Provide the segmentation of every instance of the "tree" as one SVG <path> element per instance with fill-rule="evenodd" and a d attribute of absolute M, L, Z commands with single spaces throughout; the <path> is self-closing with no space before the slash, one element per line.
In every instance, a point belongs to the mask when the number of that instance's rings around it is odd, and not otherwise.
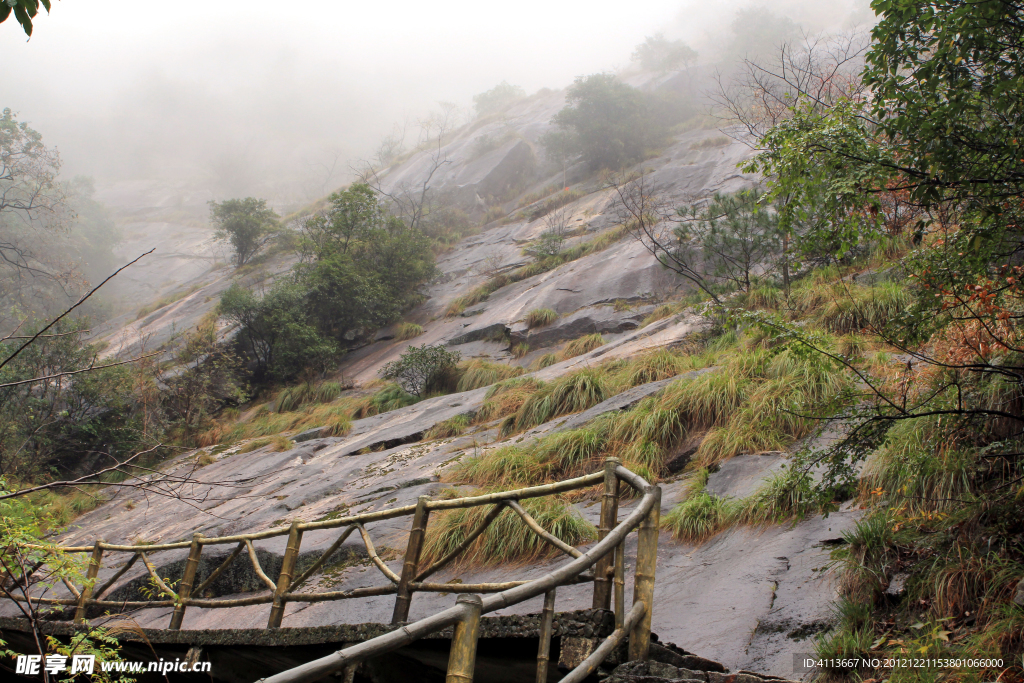
<path fill-rule="evenodd" d="M 382 378 L 396 381 L 409 393 L 422 399 L 449 373 L 455 368 L 461 357 L 458 351 L 449 352 L 441 345 L 429 346 L 425 344 L 419 347 L 409 346 L 406 353 L 400 355 L 399 360 L 392 361 L 384 365 L 380 372 Z"/>
<path fill-rule="evenodd" d="M 569 223 L 572 213 L 564 208 L 548 213 L 544 219 L 545 229 L 538 238 L 530 246 L 526 247 L 525 252 L 539 261 L 551 257 L 559 255 L 562 250 L 569 231 Z"/>
<path fill-rule="evenodd" d="M 631 55 L 631 60 L 639 62 L 644 69 L 654 71 L 676 71 L 687 66 L 697 58 L 697 53 L 684 42 L 679 40 L 669 41 L 660 32 L 646 37 L 644 42 L 639 44 Z"/>
<path fill-rule="evenodd" d="M 685 109 L 672 106 L 655 96 L 646 94 L 608 74 L 595 74 L 577 78 L 567 91 L 566 106 L 553 117 L 552 122 L 569 135 L 569 147 L 581 156 L 591 168 L 618 168 L 628 163 L 641 159 L 650 148 L 662 143 L 668 134 L 668 127 L 684 115 Z"/>
<path fill-rule="evenodd" d="M 516 101 L 525 97 L 526 93 L 522 87 L 510 84 L 506 81 L 502 81 L 492 89 L 474 96 L 473 101 L 478 116 L 503 110 Z"/>
<path fill-rule="evenodd" d="M 675 231 L 679 246 L 692 244 L 698 247 L 707 272 L 720 280 L 734 284 L 746 292 L 750 291 L 752 275 L 769 275 L 775 271 L 781 255 L 781 242 L 778 227 L 778 217 L 771 207 L 761 203 L 762 192 L 753 188 L 731 195 L 715 194 L 704 208 L 693 207 L 677 211 L 682 220 Z"/>
<path fill-rule="evenodd" d="M 50 0 L 6 0 L 0 3 L 0 23 L 4 22 L 13 14 L 27 35 L 31 37 L 33 29 L 33 25 L 32 21 L 38 13 L 41 4 L 49 14 L 51 8 L 51 4 Z"/>
<path fill-rule="evenodd" d="M 216 239 L 229 241 L 235 252 L 235 263 L 238 268 L 245 265 L 264 247 L 277 236 L 280 228 L 277 214 L 266 205 L 266 200 L 250 198 L 227 200 L 221 203 L 210 202 L 211 220 L 217 228 L 215 235 Z"/>

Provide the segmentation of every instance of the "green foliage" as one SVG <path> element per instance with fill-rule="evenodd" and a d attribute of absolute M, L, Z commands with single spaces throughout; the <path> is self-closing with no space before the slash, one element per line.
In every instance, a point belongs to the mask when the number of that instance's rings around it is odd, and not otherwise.
<path fill-rule="evenodd" d="M 532 329 L 546 326 L 557 320 L 559 316 L 554 310 L 545 308 L 533 309 L 527 313 L 526 319 L 525 319 L 528 329 Z"/>
<path fill-rule="evenodd" d="M 235 284 L 222 296 L 221 313 L 240 326 L 239 343 L 255 366 L 256 382 L 291 378 L 308 369 L 321 374 L 329 370 L 342 351 L 374 330 L 396 321 L 403 312 L 421 299 L 416 289 L 435 273 L 430 241 L 421 231 L 408 227 L 404 222 L 384 212 L 375 193 L 367 185 L 357 184 L 344 191 L 332 194 L 330 209 L 307 219 L 302 226 L 301 261 L 289 276 L 279 279 L 262 297 Z M 406 335 L 416 328 L 404 328 Z"/>
<path fill-rule="evenodd" d="M 514 512 L 506 509 L 469 547 L 456 563 L 462 566 L 474 566 L 513 562 L 526 562 L 551 557 L 559 552 L 531 531 Z M 597 539 L 597 530 L 580 515 L 570 503 L 558 497 L 524 499 L 522 506 L 542 527 L 569 545 L 577 546 Z M 477 527 L 490 509 L 485 506 L 438 512 L 432 516 L 427 531 L 423 553 L 425 562 L 429 563 L 439 559 L 459 546 L 470 532 Z"/>
<path fill-rule="evenodd" d="M 492 89 L 474 96 L 473 100 L 477 116 L 502 111 L 515 102 L 526 96 L 525 90 L 520 86 L 512 85 L 504 80 Z"/>
<path fill-rule="evenodd" d="M 705 207 L 678 211 L 684 220 L 675 231 L 678 247 L 674 258 L 692 262 L 694 254 L 683 253 L 699 248 L 706 273 L 745 291 L 750 291 L 753 275 L 770 276 L 781 258 L 781 237 L 778 227 L 778 216 L 767 203 L 763 203 L 761 190 L 745 190 L 732 195 L 715 194 Z"/>
<path fill-rule="evenodd" d="M 262 383 L 270 379 L 285 379 L 293 377 L 309 367 L 321 373 L 329 368 L 339 355 L 340 349 L 335 341 L 321 334 L 304 313 L 306 290 L 294 283 L 283 283 L 274 287 L 262 297 L 236 284 L 229 288 L 222 296 L 220 307 L 222 314 L 241 329 L 237 338 L 241 348 L 255 364 L 255 380 Z"/>
<path fill-rule="evenodd" d="M 12 0 L 9 2 L 0 3 L 0 23 L 4 22 L 13 13 L 16 19 L 22 27 L 26 35 L 31 37 L 33 29 L 33 20 L 38 13 L 41 4 L 49 14 L 51 7 L 51 0 Z"/>
<path fill-rule="evenodd" d="M 678 70 L 688 65 L 696 60 L 698 54 L 684 42 L 679 40 L 669 41 L 662 33 L 657 33 L 652 36 L 647 36 L 644 42 L 637 45 L 631 56 L 632 60 L 638 62 L 645 69 L 655 71 L 667 71 Z"/>
<path fill-rule="evenodd" d="M 662 144 L 667 138 L 670 125 L 680 120 L 686 113 L 685 107 L 673 106 L 653 95 L 648 95 L 608 74 L 595 74 L 578 77 L 568 89 L 566 97 L 567 105 L 551 120 L 568 135 L 562 139 L 567 149 L 581 156 L 588 166 L 595 170 L 603 167 L 618 168 L 643 158 L 647 151 Z M 548 138 L 547 142 L 557 148 L 558 139 Z"/>
<path fill-rule="evenodd" d="M 419 398 L 425 397 L 442 379 L 447 374 L 454 370 L 460 359 L 459 351 L 447 351 L 443 345 L 429 346 L 425 344 L 419 347 L 410 346 L 405 353 L 401 354 L 399 359 L 385 364 L 379 373 L 382 378 L 395 381 L 407 392 Z"/>
<path fill-rule="evenodd" d="M 235 266 L 240 267 L 246 264 L 265 246 L 276 237 L 280 229 L 279 216 L 266 205 L 266 200 L 249 197 L 242 199 L 232 199 L 219 203 L 209 202 L 211 221 L 216 227 L 215 239 L 230 241 L 235 253 Z"/>
<path fill-rule="evenodd" d="M 54 475 L 59 476 L 77 472 L 90 453 L 102 453 L 108 459 L 123 460 L 160 438 L 163 424 L 146 412 L 145 397 L 140 395 L 132 368 L 126 365 L 80 374 L 71 381 L 66 378 L 44 382 L 34 382 L 0 388 L 0 467 L 6 475 L 22 481 Z M 67 370 L 88 367 L 94 361 L 94 350 L 84 343 L 85 323 L 65 319 L 49 329 L 47 334 L 28 346 L 0 370 L 0 383 L 18 382 Z M 7 359 L 25 341 L 15 339 L 0 343 L 0 359 Z M 31 322 L 20 331 L 25 337 L 34 334 L 38 329 Z M 153 400 L 150 410 L 157 408 L 158 402 Z"/>

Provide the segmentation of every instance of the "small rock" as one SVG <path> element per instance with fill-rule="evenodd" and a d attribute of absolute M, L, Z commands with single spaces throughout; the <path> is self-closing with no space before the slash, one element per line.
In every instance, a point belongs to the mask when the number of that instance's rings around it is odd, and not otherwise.
<path fill-rule="evenodd" d="M 1014 603 L 1019 606 L 1024 606 L 1024 579 L 1021 579 L 1018 583 L 1016 587 L 1016 591 L 1013 600 Z"/>
<path fill-rule="evenodd" d="M 891 598 L 898 598 L 902 597 L 905 591 L 905 585 L 908 578 L 908 575 L 904 573 L 899 573 L 894 575 L 890 581 L 888 586 L 884 592 L 885 595 Z M 1020 595 L 1021 587 L 1022 586 L 1018 585 L 1018 595 Z"/>

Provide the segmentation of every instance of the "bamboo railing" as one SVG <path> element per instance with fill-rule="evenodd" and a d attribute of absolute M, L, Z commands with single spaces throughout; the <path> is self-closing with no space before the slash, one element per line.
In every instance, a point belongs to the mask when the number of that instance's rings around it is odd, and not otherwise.
<path fill-rule="evenodd" d="M 660 508 L 660 489 L 620 465 L 617 458 L 607 458 L 603 471 L 551 484 L 458 499 L 434 500 L 422 495 L 414 505 L 314 522 L 294 522 L 288 527 L 223 537 L 193 536 L 190 541 L 149 545 L 118 545 L 96 540 L 92 545 L 56 548 L 36 545 L 27 546 L 44 552 L 87 553 L 91 555 L 82 589 L 67 584 L 71 598 L 49 598 L 17 595 L 13 599 L 37 604 L 75 607 L 74 621 L 81 624 L 89 608 L 135 609 L 173 606 L 169 629 L 180 629 L 188 607 L 219 608 L 271 604 L 267 628 L 281 627 L 287 603 L 329 601 L 396 594 L 392 625 L 406 623 L 413 595 L 417 592 L 461 593 L 455 606 L 427 618 L 401 626 L 388 633 L 262 680 L 268 683 L 296 683 L 315 680 L 406 645 L 429 634 L 454 626 L 447 683 L 472 683 L 480 615 L 544 595 L 537 663 L 537 682 L 547 681 L 556 587 L 593 581 L 593 609 L 615 609 L 615 632 L 563 682 L 582 681 L 628 636 L 630 659 L 646 659 L 649 645 Z M 425 580 L 457 558 L 508 507 L 533 533 L 572 560 L 536 580 L 470 584 L 429 583 Z M 584 553 L 550 534 L 520 505 L 520 501 L 591 487 L 603 483 L 598 543 Z M 357 530 L 372 563 L 388 581 L 384 585 L 345 590 L 299 593 L 300 589 Z M 420 561 L 430 512 L 486 505 L 494 506 L 456 549 L 422 569 Z M 400 574 L 396 574 L 381 559 L 366 528 L 366 523 L 412 515 L 412 525 Z M 244 552 L 266 590 L 258 595 L 229 599 L 197 598 Z M 103 597 L 140 559 L 161 596 L 142 601 L 111 601 Z M 304 531 L 340 528 L 339 536 L 310 567 L 295 575 Z M 158 552 L 188 548 L 188 555 L 176 593 L 158 573 L 149 556 Z M 276 581 L 264 571 L 252 542 L 287 535 L 287 545 Z M 638 544 L 632 608 L 626 612 L 624 597 L 624 552 L 626 535 L 638 528 Z M 234 549 L 198 586 L 194 585 L 204 547 L 234 544 Z M 100 586 L 94 586 L 104 560 L 111 553 L 131 554 L 123 566 Z M 620 486 L 623 481 L 641 496 L 626 519 L 617 522 Z"/>

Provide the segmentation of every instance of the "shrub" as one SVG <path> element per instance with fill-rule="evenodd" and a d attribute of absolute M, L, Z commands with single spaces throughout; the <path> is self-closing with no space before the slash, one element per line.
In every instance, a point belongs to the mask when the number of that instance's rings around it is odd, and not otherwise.
<path fill-rule="evenodd" d="M 529 329 L 539 328 L 550 324 L 557 320 L 559 316 L 554 310 L 547 308 L 542 308 L 530 310 L 526 317 L 526 323 Z"/>
<path fill-rule="evenodd" d="M 379 374 L 385 379 L 394 380 L 409 393 L 422 399 L 430 389 L 444 379 L 446 375 L 454 370 L 460 358 L 459 352 L 446 350 L 442 345 L 429 346 L 425 344 L 419 347 L 410 346 L 406 353 L 400 355 L 399 360 L 392 361 L 384 365 Z"/>
<path fill-rule="evenodd" d="M 277 214 L 265 205 L 267 201 L 250 197 L 243 199 L 231 199 L 221 203 L 209 202 L 211 219 L 217 229 L 214 235 L 216 239 L 229 241 L 235 251 L 235 263 L 239 268 L 249 262 L 278 232 L 280 228 Z"/>

